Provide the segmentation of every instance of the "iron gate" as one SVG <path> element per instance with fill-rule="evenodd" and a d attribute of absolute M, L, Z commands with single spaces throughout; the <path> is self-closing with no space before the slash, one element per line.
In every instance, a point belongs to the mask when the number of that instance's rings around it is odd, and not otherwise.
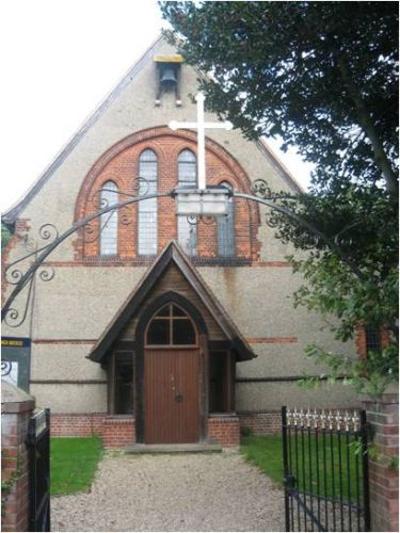
<path fill-rule="evenodd" d="M 29 460 L 29 504 L 30 508 L 29 517 L 29 530 L 38 532 L 45 531 L 50 531 L 50 409 L 44 409 L 35 413 L 30 419 L 27 440 Z"/>
<path fill-rule="evenodd" d="M 285 517 L 286 531 L 370 531 L 368 479 L 367 431 L 365 410 L 351 412 L 339 410 L 333 411 L 293 409 L 282 407 L 282 416 L 283 458 L 285 495 Z"/>

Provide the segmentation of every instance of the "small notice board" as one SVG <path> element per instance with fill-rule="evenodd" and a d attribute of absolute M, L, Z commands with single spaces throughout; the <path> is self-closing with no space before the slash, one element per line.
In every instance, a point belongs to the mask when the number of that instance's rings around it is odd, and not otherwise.
<path fill-rule="evenodd" d="M 6 381 L 15 385 L 29 393 L 30 369 L 31 347 L 31 338 L 3 337 L 1 339 L 1 378 Z"/>

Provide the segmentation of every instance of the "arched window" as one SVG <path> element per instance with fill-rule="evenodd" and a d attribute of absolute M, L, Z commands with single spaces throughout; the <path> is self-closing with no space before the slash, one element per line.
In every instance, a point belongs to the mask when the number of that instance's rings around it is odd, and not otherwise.
<path fill-rule="evenodd" d="M 186 149 L 179 154 L 178 161 L 178 183 L 179 187 L 191 188 L 196 189 L 197 185 L 196 158 L 194 154 L 190 150 Z M 187 217 L 179 216 L 178 219 L 178 242 L 186 253 L 191 256 L 196 255 L 197 243 L 197 226 L 188 221 Z"/>
<path fill-rule="evenodd" d="M 157 252 L 157 198 L 153 198 L 138 202 L 138 251 L 139 255 L 155 255 Z M 139 176 L 145 180 L 141 185 L 141 189 L 139 193 L 151 194 L 157 192 L 157 177 L 158 172 L 157 165 L 157 156 L 152 150 L 146 149 L 141 153 L 139 161 Z"/>
<path fill-rule="evenodd" d="M 234 201 L 232 197 L 228 201 L 228 208 L 227 215 L 222 217 L 217 217 L 218 231 L 218 255 L 221 257 L 231 257 L 235 255 L 235 243 L 234 226 L 235 222 L 234 217 Z M 220 185 L 232 191 L 232 187 L 228 182 L 224 182 Z"/>
<path fill-rule="evenodd" d="M 112 211 L 101 215 L 100 220 L 101 233 L 100 234 L 100 254 L 105 256 L 110 255 L 116 255 L 118 250 L 117 233 L 118 235 L 118 211 Z M 112 181 L 108 181 L 103 184 L 100 195 L 100 209 L 102 209 L 118 202 L 118 186 Z"/>
<path fill-rule="evenodd" d="M 147 328 L 146 335 L 146 346 L 193 346 L 197 345 L 196 331 L 193 322 L 183 309 L 174 304 L 166 304 L 152 318 Z"/>

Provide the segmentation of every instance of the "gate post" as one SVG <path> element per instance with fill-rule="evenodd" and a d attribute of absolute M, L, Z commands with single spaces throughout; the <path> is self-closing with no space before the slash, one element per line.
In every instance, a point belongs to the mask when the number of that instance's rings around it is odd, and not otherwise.
<path fill-rule="evenodd" d="M 2 407 L 2 425 L 1 429 L 2 439 L 2 512 L 1 521 L 2 531 L 27 531 L 29 514 L 29 468 L 28 453 L 26 442 L 29 421 L 35 406 L 34 398 L 22 390 L 9 383 L 2 381 L 1 401 Z"/>
<path fill-rule="evenodd" d="M 367 419 L 372 431 L 372 443 L 369 454 L 369 484 L 371 519 L 371 531 L 398 531 L 399 521 L 399 471 L 398 459 L 399 447 L 398 439 L 399 429 L 399 398 L 397 393 L 386 393 L 378 400 L 364 400 Z"/>

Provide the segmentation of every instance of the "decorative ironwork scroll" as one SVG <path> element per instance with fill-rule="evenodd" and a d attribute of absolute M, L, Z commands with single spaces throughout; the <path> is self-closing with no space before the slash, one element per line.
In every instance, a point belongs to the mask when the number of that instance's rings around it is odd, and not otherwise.
<path fill-rule="evenodd" d="M 98 238 L 111 216 L 118 210 L 120 214 L 120 223 L 126 225 L 131 224 L 130 206 L 143 200 L 164 197 L 177 198 L 177 193 L 175 189 L 165 193 L 157 193 L 147 194 L 149 186 L 146 180 L 140 177 L 135 182 L 131 192 L 109 191 L 127 199 L 109 205 L 108 201 L 102 202 L 99 210 L 100 196 L 101 189 L 92 194 L 91 200 L 98 210 L 75 223 L 61 235 L 54 224 L 46 223 L 39 227 L 37 240 L 25 236 L 24 244 L 27 254 L 8 265 L 5 270 L 5 276 L 6 282 L 14 287 L 2 309 L 2 320 L 12 327 L 17 327 L 22 324 L 26 317 L 31 298 L 33 278 L 37 272 L 40 280 L 47 282 L 54 278 L 55 274 L 54 269 L 45 263 L 48 256 L 65 240 L 76 232 L 80 232 L 82 239 L 86 242 L 92 242 Z M 285 199 L 295 199 L 296 197 L 283 192 L 273 193 L 265 180 L 258 179 L 253 183 L 252 194 L 237 192 L 231 192 L 232 197 L 254 201 L 271 209 L 271 213 L 267 216 L 267 224 L 271 227 L 276 227 L 278 220 L 277 214 L 283 215 L 305 228 L 326 244 L 352 271 L 357 277 L 362 278 L 362 274 L 347 256 L 336 241 L 328 237 L 315 227 L 287 207 L 277 201 Z M 24 309 L 21 313 L 12 305 L 15 299 L 25 287 L 28 287 L 26 303 Z M 189 217 L 188 221 L 192 224 L 203 223 L 207 225 L 215 224 L 214 216 L 204 216 L 197 217 Z M 30 265 L 25 272 L 21 265 L 25 261 L 31 261 Z M 105 223 L 98 224 L 96 219 L 100 219 L 104 215 L 108 215 Z"/>
<path fill-rule="evenodd" d="M 31 300 L 34 277 L 38 273 L 39 280 L 47 282 L 54 278 L 55 272 L 53 268 L 45 263 L 47 258 L 59 245 L 76 232 L 84 230 L 90 223 L 103 215 L 112 213 L 117 210 L 121 210 L 121 221 L 124 225 L 130 223 L 128 211 L 130 205 L 143 200 L 162 197 L 174 197 L 174 190 L 164 193 L 144 194 L 145 186 L 145 180 L 139 178 L 135 184 L 136 196 L 126 193 L 118 192 L 129 199 L 111 205 L 107 205 L 98 211 L 78 221 L 61 234 L 53 224 L 48 223 L 41 225 L 38 232 L 39 238 L 37 242 L 31 238 L 24 239 L 25 247 L 28 253 L 8 265 L 5 270 L 5 276 L 8 283 L 15 287 L 7 299 L 2 309 L 2 319 L 9 327 L 19 327 L 26 318 Z M 12 306 L 16 298 L 26 286 L 28 289 L 24 307 L 22 312 Z M 25 261 L 29 261 L 29 266 L 25 271 L 20 265 Z M 47 241 L 45 245 L 38 244 L 42 241 Z"/>

